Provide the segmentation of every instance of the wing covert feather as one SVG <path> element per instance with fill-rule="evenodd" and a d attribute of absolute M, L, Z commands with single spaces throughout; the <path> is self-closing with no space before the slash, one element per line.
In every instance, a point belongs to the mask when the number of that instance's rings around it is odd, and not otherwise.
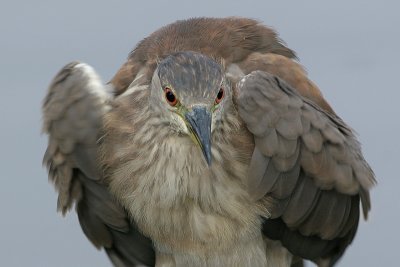
<path fill-rule="evenodd" d="M 262 155 L 252 158 L 250 167 L 257 165 L 258 171 L 249 175 L 249 185 L 254 178 L 262 188 L 258 188 L 254 191 L 249 187 L 250 193 L 257 199 L 264 199 L 271 214 L 271 220 L 280 220 L 275 223 L 266 221 L 264 231 L 271 239 L 275 236 L 267 226 L 278 227 L 283 234 L 279 238 L 288 249 L 296 255 L 317 261 L 322 258 L 330 258 L 331 265 L 343 252 L 354 236 L 358 224 L 359 212 L 358 204 L 361 199 L 365 217 L 370 207 L 368 190 L 375 184 L 374 174 L 362 156 L 361 148 L 352 131 L 343 121 L 332 112 L 324 110 L 310 100 L 304 97 L 278 77 L 261 71 L 254 71 L 242 79 L 238 84 L 238 96 L 237 101 L 239 114 L 254 137 L 256 150 Z M 299 248 L 297 242 L 307 244 L 313 251 L 309 252 Z M 272 163 L 276 172 L 271 177 L 266 172 L 270 169 Z M 322 247 L 317 248 L 313 245 L 319 243 Z M 264 158 L 262 162 L 255 162 L 260 158 Z M 261 163 L 266 171 L 262 173 Z"/>
<path fill-rule="evenodd" d="M 374 174 L 362 156 L 360 145 L 352 132 L 339 118 L 324 111 L 312 102 L 299 95 L 295 90 L 288 86 L 285 82 L 274 76 L 263 72 L 256 71 L 247 76 L 240 82 L 239 87 L 240 94 L 238 98 L 239 113 L 249 130 L 253 133 L 256 145 L 263 155 L 272 158 L 287 158 L 293 155 L 298 141 L 300 142 L 300 165 L 306 174 L 310 174 L 314 182 L 324 189 L 334 188 L 339 192 L 347 194 L 358 194 L 360 187 L 367 190 L 375 184 Z M 275 109 L 274 114 L 280 114 L 275 124 L 261 124 L 259 120 L 249 119 L 254 117 L 261 118 L 270 116 L 269 112 L 265 111 L 264 106 L 268 106 L 268 109 Z M 284 104 L 275 102 L 276 97 L 269 99 L 266 94 L 258 93 L 260 91 L 272 91 L 286 96 L 278 99 L 289 98 Z M 301 122 L 307 120 L 307 114 L 313 113 L 311 125 L 305 133 L 301 123 L 292 123 L 294 119 L 288 120 L 287 118 L 299 117 L 295 120 Z M 275 134 L 279 125 L 285 125 L 285 129 L 298 128 L 287 133 Z M 256 101 L 246 101 L 257 97 L 260 103 L 260 95 L 264 95 L 264 103 L 258 106 Z M 250 112 L 245 107 L 249 103 L 254 103 L 258 109 Z M 341 155 L 333 155 L 330 150 L 342 150 Z M 338 175 L 344 172 L 348 174 L 348 167 L 352 170 L 352 176 Z M 297 132 L 297 138 L 293 141 L 293 132 Z M 340 128 L 346 128 L 347 132 L 342 132 Z M 281 171 L 288 171 L 291 166 Z M 303 105 L 298 105 L 300 100 Z M 330 161 L 335 163 L 330 166 Z M 313 139 L 306 141 L 302 139 Z"/>
<path fill-rule="evenodd" d="M 97 162 L 97 149 L 103 114 L 108 111 L 110 102 L 113 96 L 110 88 L 102 84 L 101 80 L 92 68 L 84 63 L 72 62 L 63 68 L 52 81 L 43 105 L 43 130 L 48 136 L 49 140 L 47 149 L 44 156 L 43 163 L 47 166 L 49 173 L 49 179 L 53 181 L 59 194 L 57 207 L 64 215 L 76 202 L 76 208 L 82 229 L 90 241 L 98 248 L 104 248 L 112 261 L 117 266 L 134 266 L 138 264 L 154 265 L 155 256 L 151 241 L 142 235 L 129 220 L 125 211 L 112 197 L 103 181 Z"/>

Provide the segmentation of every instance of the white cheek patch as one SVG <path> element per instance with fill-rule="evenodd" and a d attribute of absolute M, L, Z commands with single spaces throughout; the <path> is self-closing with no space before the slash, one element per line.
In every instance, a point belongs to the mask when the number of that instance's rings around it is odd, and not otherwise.
<path fill-rule="evenodd" d="M 171 112 L 171 119 L 174 125 L 175 123 L 176 127 L 176 130 L 179 132 L 186 133 L 184 134 L 189 134 L 189 131 L 187 127 L 185 122 L 182 117 L 176 114 Z"/>

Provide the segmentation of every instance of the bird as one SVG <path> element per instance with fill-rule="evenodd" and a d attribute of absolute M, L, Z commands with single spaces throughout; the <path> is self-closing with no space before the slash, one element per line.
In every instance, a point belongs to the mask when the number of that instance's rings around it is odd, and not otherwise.
<path fill-rule="evenodd" d="M 75 207 L 82 230 L 94 246 L 104 249 L 114 266 L 303 266 L 305 260 L 311 260 L 319 266 L 335 266 L 356 235 L 361 209 L 366 219 L 370 208 L 370 190 L 376 183 L 375 175 L 364 158 L 354 130 L 337 115 L 314 83 L 310 80 L 295 53 L 280 39 L 275 31 L 256 20 L 238 17 L 221 18 L 193 18 L 177 21 L 161 28 L 140 41 L 111 80 L 105 84 L 91 65 L 76 60 L 63 67 L 52 81 L 43 102 L 43 131 L 48 137 L 48 145 L 43 158 L 49 177 L 58 192 L 57 209 L 63 214 Z"/>

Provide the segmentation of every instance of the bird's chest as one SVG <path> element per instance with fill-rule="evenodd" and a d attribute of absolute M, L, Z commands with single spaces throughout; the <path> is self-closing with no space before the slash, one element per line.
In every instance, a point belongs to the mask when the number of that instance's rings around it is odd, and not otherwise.
<path fill-rule="evenodd" d="M 135 181 L 136 185 L 131 195 L 132 201 L 125 204 L 141 230 L 152 239 L 157 249 L 164 252 L 187 251 L 206 253 L 213 250 L 225 250 L 239 242 L 247 242 L 261 236 L 260 227 L 260 216 L 264 212 L 261 207 L 251 202 L 244 184 L 245 175 L 247 171 L 247 162 L 236 160 L 235 151 L 228 151 L 231 157 L 228 162 L 218 150 L 213 149 L 213 166 L 208 167 L 199 148 L 191 145 L 183 145 L 177 146 L 168 141 L 167 145 L 161 144 L 158 148 L 165 157 L 141 174 L 140 178 Z"/>

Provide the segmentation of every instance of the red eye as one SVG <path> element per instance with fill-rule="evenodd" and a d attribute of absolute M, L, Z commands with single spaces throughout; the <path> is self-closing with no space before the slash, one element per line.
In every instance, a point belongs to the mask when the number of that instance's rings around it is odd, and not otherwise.
<path fill-rule="evenodd" d="M 169 105 L 170 104 L 172 106 L 177 106 L 175 105 L 179 102 L 178 101 L 175 95 L 170 88 L 166 87 L 164 90 L 165 94 L 165 97 Z"/>
<path fill-rule="evenodd" d="M 219 91 L 215 100 L 215 103 L 218 104 L 221 102 L 224 96 L 224 89 L 221 87 Z"/>

